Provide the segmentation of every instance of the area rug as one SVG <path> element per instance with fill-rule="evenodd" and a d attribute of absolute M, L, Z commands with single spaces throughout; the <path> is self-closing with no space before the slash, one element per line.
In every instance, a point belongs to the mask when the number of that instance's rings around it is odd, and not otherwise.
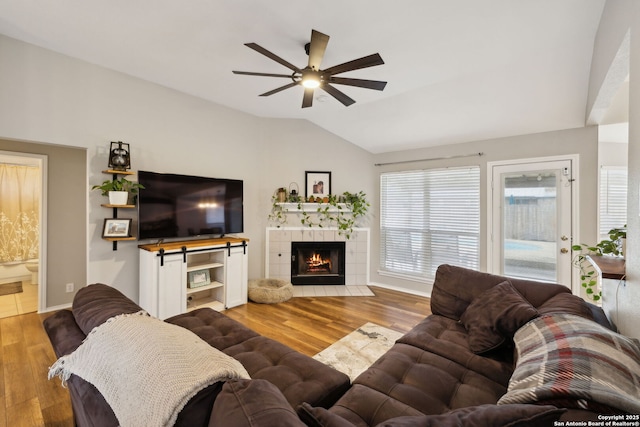
<path fill-rule="evenodd" d="M 313 358 L 326 364 L 348 375 L 352 381 L 388 350 L 392 347 L 396 340 L 404 334 L 369 322 L 344 337 L 316 355 Z"/>
<path fill-rule="evenodd" d="M 0 296 L 14 294 L 23 292 L 22 283 L 22 282 L 18 281 L 20 282 L 14 282 L 10 283 L 0 284 Z"/>

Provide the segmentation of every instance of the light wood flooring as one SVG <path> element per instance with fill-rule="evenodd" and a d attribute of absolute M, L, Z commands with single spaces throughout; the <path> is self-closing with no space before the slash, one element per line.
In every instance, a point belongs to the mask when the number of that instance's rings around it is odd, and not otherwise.
<path fill-rule="evenodd" d="M 0 318 L 3 318 L 27 313 L 36 312 L 38 307 L 38 284 L 33 284 L 28 280 L 22 281 L 22 282 L 23 292 L 14 294 L 0 295 Z"/>
<path fill-rule="evenodd" d="M 277 340 L 311 357 L 368 321 L 405 333 L 430 313 L 429 299 L 376 287 L 371 287 L 376 297 L 299 297 L 280 304 L 259 304 L 251 303 L 225 311 L 228 316 L 239 321 L 259 333 Z M 73 427 L 73 421 L 68 391 L 62 388 L 58 379 L 47 381 L 48 368 L 56 359 L 41 321 L 50 314 L 31 313 L 0 319 L 0 427 L 27 427 L 38 426 Z"/>

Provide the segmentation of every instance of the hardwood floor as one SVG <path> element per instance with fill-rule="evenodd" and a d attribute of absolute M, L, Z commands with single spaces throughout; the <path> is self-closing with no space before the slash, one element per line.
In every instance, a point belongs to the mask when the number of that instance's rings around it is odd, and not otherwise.
<path fill-rule="evenodd" d="M 311 357 L 368 321 L 405 333 L 430 313 L 429 299 L 381 288 L 371 287 L 376 297 L 308 297 L 294 298 L 284 303 L 270 305 L 251 303 L 225 311 L 225 314 L 259 333 L 277 340 Z M 56 359 L 48 338 L 42 326 L 42 320 L 51 314 L 40 315 L 32 313 L 0 319 L 0 415 L 0 427 L 74 427 L 68 390 L 61 387 L 59 379 L 47 380 L 48 368 Z"/>

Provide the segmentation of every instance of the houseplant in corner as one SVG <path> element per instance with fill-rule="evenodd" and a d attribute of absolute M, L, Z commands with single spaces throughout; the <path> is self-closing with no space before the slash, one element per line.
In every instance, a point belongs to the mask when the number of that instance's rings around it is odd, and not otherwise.
<path fill-rule="evenodd" d="M 139 189 L 145 189 L 141 184 L 132 182 L 127 180 L 126 177 L 110 180 L 106 180 L 102 184 L 93 186 L 91 190 L 100 190 L 102 195 L 109 197 L 109 204 L 114 205 L 127 205 L 129 193 L 136 194 Z"/>
<path fill-rule="evenodd" d="M 608 231 L 609 239 L 604 239 L 595 245 L 581 244 L 573 245 L 572 249 L 576 254 L 573 260 L 574 266 L 579 269 L 580 273 L 581 286 L 585 289 L 585 294 L 594 301 L 601 300 L 601 292 L 597 290 L 597 274 L 595 268 L 587 258 L 590 255 L 597 255 L 622 256 L 624 255 L 626 236 L 626 225 L 622 228 L 615 228 Z"/>

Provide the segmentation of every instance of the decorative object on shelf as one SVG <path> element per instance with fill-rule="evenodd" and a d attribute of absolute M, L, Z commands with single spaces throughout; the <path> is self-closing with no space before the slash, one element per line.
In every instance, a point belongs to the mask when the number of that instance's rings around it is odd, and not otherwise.
<path fill-rule="evenodd" d="M 299 187 L 297 183 L 293 182 L 289 184 L 289 194 L 288 201 L 291 202 L 296 203 L 300 201 L 299 198 L 300 197 L 299 192 Z"/>
<path fill-rule="evenodd" d="M 104 238 L 111 238 L 130 237 L 130 231 L 132 219 L 128 218 L 108 218 L 104 220 L 104 224 L 102 236 Z"/>
<path fill-rule="evenodd" d="M 283 203 L 287 201 L 287 189 L 283 187 L 281 187 L 276 190 L 276 194 L 277 200 L 279 203 Z"/>
<path fill-rule="evenodd" d="M 120 141 L 115 142 L 111 142 L 110 148 L 109 159 L 109 168 L 119 171 L 125 171 L 130 169 L 130 148 L 128 143 L 124 143 Z"/>
<path fill-rule="evenodd" d="M 139 189 L 144 189 L 143 185 L 126 180 L 126 177 L 122 177 L 104 181 L 101 185 L 93 185 L 92 189 L 100 190 L 103 196 L 108 196 L 112 205 L 126 205 L 128 200 L 128 193 L 136 194 Z M 120 192 L 125 194 L 120 196 L 125 198 L 123 203 L 123 199 L 116 200 L 112 199 L 114 193 Z M 116 194 L 115 197 L 118 197 Z"/>
<path fill-rule="evenodd" d="M 594 301 L 599 301 L 601 298 L 601 291 L 597 289 L 597 281 L 598 275 L 593 265 L 586 257 L 590 255 L 598 255 L 623 256 L 626 244 L 626 223 L 624 227 L 611 229 L 608 233 L 610 239 L 604 239 L 594 246 L 585 244 L 572 245 L 572 249 L 576 254 L 573 259 L 574 266 L 579 269 L 580 273 L 581 286 L 585 289 L 586 295 Z"/>
<path fill-rule="evenodd" d="M 320 228 L 333 226 L 337 228 L 339 233 L 349 239 L 357 222 L 367 215 L 370 204 L 367 202 L 365 193 L 361 191 L 357 193 L 345 192 L 337 198 L 335 195 L 328 195 L 325 203 L 322 198 L 318 203 L 304 203 L 300 200 L 296 205 L 296 210 L 290 213 L 298 213 L 301 225 L 308 227 L 316 227 Z M 269 215 L 269 220 L 276 223 L 278 227 L 287 222 L 287 218 L 286 213 L 290 212 L 286 204 L 277 202 L 275 195 L 272 198 L 272 209 Z M 342 199 L 342 203 L 337 201 Z"/>
<path fill-rule="evenodd" d="M 192 271 L 188 273 L 189 288 L 196 288 L 204 286 L 211 284 L 210 273 L 208 269 L 204 269 L 202 270 Z"/>
<path fill-rule="evenodd" d="M 331 194 L 331 172 L 305 171 L 305 196 L 308 200 L 311 197 L 317 198 L 318 197 L 323 198 Z"/>

